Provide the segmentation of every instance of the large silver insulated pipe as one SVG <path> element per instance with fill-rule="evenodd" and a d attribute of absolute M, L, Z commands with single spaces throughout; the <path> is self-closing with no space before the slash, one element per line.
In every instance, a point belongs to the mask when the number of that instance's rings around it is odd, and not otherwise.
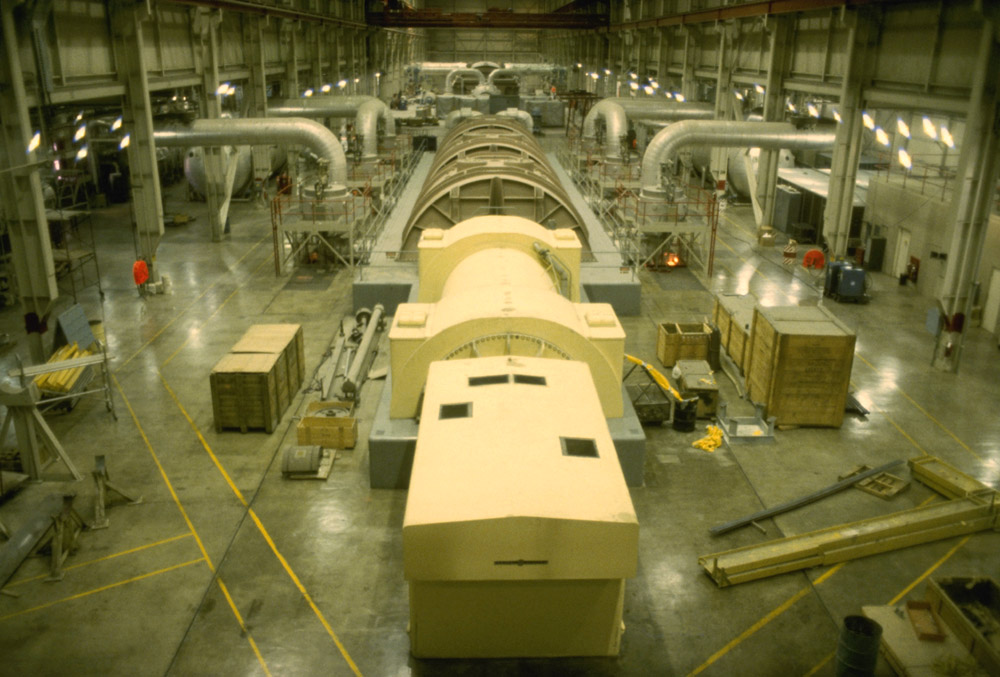
<path fill-rule="evenodd" d="M 712 119 L 714 115 L 714 106 L 708 103 L 688 102 L 670 102 L 659 100 L 641 99 L 609 98 L 599 102 L 591 108 L 584 120 L 583 127 L 583 139 L 593 139 L 596 135 L 596 122 L 603 119 L 605 128 L 605 156 L 610 159 L 618 159 L 621 155 L 620 137 L 628 132 L 627 122 L 628 118 L 668 121 L 691 119 Z"/>
<path fill-rule="evenodd" d="M 664 193 L 660 178 L 661 165 L 672 162 L 682 148 L 694 145 L 725 147 L 757 147 L 765 149 L 783 149 L 796 150 L 833 148 L 836 135 L 834 131 L 812 130 L 800 130 L 790 123 L 779 122 L 717 121 L 687 120 L 673 124 L 658 132 L 646 148 L 641 167 L 641 191 L 644 196 L 662 197 Z"/>
<path fill-rule="evenodd" d="M 464 76 L 472 76 L 477 78 L 477 86 L 485 83 L 486 78 L 481 71 L 473 68 L 459 68 L 449 72 L 445 81 L 445 93 L 452 93 L 453 88 L 457 80 Z"/>
<path fill-rule="evenodd" d="M 269 117 L 292 117 L 331 118 L 356 117 L 355 128 L 362 136 L 364 159 L 371 159 L 378 156 L 378 119 L 384 120 L 386 138 L 395 138 L 395 120 L 389 107 L 378 98 L 371 96 L 329 96 L 281 101 L 275 102 L 267 108 Z"/>
<path fill-rule="evenodd" d="M 327 185 L 334 190 L 346 190 L 347 172 L 345 154 L 338 138 L 328 129 L 318 122 L 305 118 L 274 119 L 270 118 L 237 118 L 233 119 L 208 119 L 196 120 L 187 128 L 154 131 L 155 145 L 188 147 L 199 146 L 254 145 L 298 145 L 306 147 L 327 163 Z"/>
<path fill-rule="evenodd" d="M 468 108 L 461 108 L 451 112 L 445 117 L 444 126 L 446 130 L 450 130 L 460 122 L 465 119 L 472 117 L 479 117 L 483 115 L 481 112 Z"/>

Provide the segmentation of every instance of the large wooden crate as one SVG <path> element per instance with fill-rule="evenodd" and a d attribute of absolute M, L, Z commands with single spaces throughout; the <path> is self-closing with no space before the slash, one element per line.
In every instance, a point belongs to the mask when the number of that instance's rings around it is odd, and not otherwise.
<path fill-rule="evenodd" d="M 286 387 L 291 400 L 303 382 L 305 373 L 303 331 L 299 324 L 253 324 L 231 350 L 232 353 L 280 353 L 285 364 Z"/>
<path fill-rule="evenodd" d="M 210 377 L 214 418 L 216 431 L 235 428 L 245 432 L 250 429 L 262 429 L 269 433 L 273 432 L 287 405 L 287 389 L 283 406 L 280 394 L 279 382 L 283 377 L 285 364 L 280 353 L 230 353 L 223 357 L 212 370 Z"/>
<path fill-rule="evenodd" d="M 856 338 L 853 332 L 824 308 L 816 306 L 755 308 L 752 325 L 750 346 L 745 358 L 746 386 L 751 401 L 765 404 L 767 416 L 774 416 L 778 425 L 840 426 L 843 420 Z"/>
<path fill-rule="evenodd" d="M 672 367 L 680 359 L 694 359 L 703 360 L 707 359 L 709 350 L 709 342 L 712 331 L 709 325 L 702 323 L 688 323 L 666 322 L 659 325 L 657 348 L 657 355 L 662 364 L 667 367 Z"/>
<path fill-rule="evenodd" d="M 299 445 L 317 445 L 328 448 L 350 449 L 355 446 L 358 434 L 358 423 L 353 414 L 355 403 L 348 401 L 318 401 L 308 404 L 306 413 L 299 422 L 297 428 L 297 441 Z"/>
<path fill-rule="evenodd" d="M 752 325 L 753 311 L 757 300 L 751 295 L 721 295 L 716 298 L 714 312 L 715 321 L 720 331 L 720 344 L 739 369 L 743 370 L 745 365 L 745 354 Z"/>

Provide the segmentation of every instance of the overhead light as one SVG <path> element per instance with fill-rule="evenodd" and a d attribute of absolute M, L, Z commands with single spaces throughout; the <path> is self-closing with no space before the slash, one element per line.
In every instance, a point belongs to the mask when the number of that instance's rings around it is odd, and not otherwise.
<path fill-rule="evenodd" d="M 230 82 L 226 82 L 219 85 L 216 91 L 217 96 L 227 96 L 230 86 Z"/>
<path fill-rule="evenodd" d="M 666 91 L 664 95 L 668 98 L 673 98 L 673 93 L 669 91 Z"/>
<path fill-rule="evenodd" d="M 955 144 L 952 136 L 950 132 L 946 126 L 942 125 L 940 128 L 940 133 L 941 139 L 947 146 L 951 148 L 955 148 Z"/>
<path fill-rule="evenodd" d="M 321 88 L 321 92 L 324 93 L 328 93 L 331 91 L 332 85 L 329 83 L 325 83 Z"/>
<path fill-rule="evenodd" d="M 908 152 L 904 148 L 900 148 L 898 152 L 898 158 L 901 165 L 908 169 L 912 169 L 912 159 Z"/>
<path fill-rule="evenodd" d="M 734 95 L 736 99 L 742 101 L 744 100 L 744 95 L 740 92 L 735 90 Z"/>
<path fill-rule="evenodd" d="M 632 79 L 637 79 L 638 75 L 634 72 L 630 72 L 628 76 Z"/>
<path fill-rule="evenodd" d="M 374 75 L 376 78 L 380 78 L 382 74 L 381 73 L 380 71 L 376 71 Z"/>
<path fill-rule="evenodd" d="M 765 92 L 765 88 L 761 85 L 756 83 L 754 87 L 756 92 L 760 94 L 764 94 Z"/>
<path fill-rule="evenodd" d="M 605 68 L 604 71 L 605 75 L 611 75 L 612 71 L 611 69 Z"/>
<path fill-rule="evenodd" d="M 173 95 L 171 98 L 171 101 L 175 102 L 178 100 L 178 96 L 177 95 Z"/>
<path fill-rule="evenodd" d="M 793 113 L 797 112 L 797 109 L 794 103 L 790 101 L 787 102 L 787 107 L 789 111 Z"/>
<path fill-rule="evenodd" d="M 121 128 L 123 121 L 123 116 L 118 116 L 115 120 L 110 127 L 111 131 L 116 131 Z"/>
<path fill-rule="evenodd" d="M 125 134 L 121 140 L 119 144 L 119 149 L 123 150 L 130 145 L 130 134 Z"/>
<path fill-rule="evenodd" d="M 31 153 L 39 147 L 41 138 L 40 131 L 36 131 L 30 140 L 27 146 L 26 153 Z"/>
<path fill-rule="evenodd" d="M 901 117 L 897 117 L 897 128 L 900 134 L 907 138 L 911 138 L 910 130 L 908 125 Z"/>
<path fill-rule="evenodd" d="M 679 92 L 675 92 L 674 95 L 674 99 L 679 102 L 683 102 L 687 99 L 686 98 L 683 94 Z"/>
<path fill-rule="evenodd" d="M 347 80 L 345 79 L 340 79 L 342 80 L 338 81 L 337 86 L 338 88 L 343 89 L 347 84 Z"/>
<path fill-rule="evenodd" d="M 842 118 L 838 110 L 833 108 L 832 113 L 833 117 L 837 123 L 842 123 Z"/>
<path fill-rule="evenodd" d="M 88 149 L 86 145 L 82 146 L 77 152 L 75 157 L 77 161 L 82 160 L 87 157 L 88 153 Z"/>
<path fill-rule="evenodd" d="M 922 120 L 923 128 L 925 134 L 932 139 L 936 140 L 938 137 L 938 132 L 934 124 L 928 116 L 924 115 Z"/>
<path fill-rule="evenodd" d="M 888 135 L 885 130 L 880 127 L 876 127 L 874 131 L 875 131 L 876 138 L 879 143 L 885 146 L 890 146 L 890 140 Z"/>
<path fill-rule="evenodd" d="M 303 92 L 302 96 L 307 98 L 313 96 L 314 92 L 312 88 L 308 88 Z"/>
<path fill-rule="evenodd" d="M 636 81 L 632 81 L 629 83 L 629 87 L 634 91 L 638 90 L 639 86 L 637 82 Z"/>
<path fill-rule="evenodd" d="M 817 106 L 813 103 L 808 103 L 807 108 L 808 112 L 811 117 L 818 118 L 820 117 L 820 112 Z"/>
<path fill-rule="evenodd" d="M 582 68 L 582 63 L 578 62 L 576 65 L 577 68 Z"/>
<path fill-rule="evenodd" d="M 651 80 L 650 82 L 650 86 L 654 89 L 659 89 L 659 85 L 657 81 L 655 80 Z"/>
<path fill-rule="evenodd" d="M 875 124 L 873 119 L 867 111 L 863 111 L 862 116 L 863 123 L 865 127 L 871 130 L 875 130 Z"/>
<path fill-rule="evenodd" d="M 590 75 L 590 77 L 596 81 L 599 77 L 599 74 L 596 72 L 591 72 Z"/>
<path fill-rule="evenodd" d="M 77 129 L 74 135 L 73 140 L 78 141 L 82 140 L 86 135 L 86 124 L 81 124 Z"/>
<path fill-rule="evenodd" d="M 228 96 L 235 95 L 237 90 L 235 86 L 231 85 L 229 85 L 227 89 L 226 95 Z"/>
<path fill-rule="evenodd" d="M 83 111 L 82 111 L 80 112 L 79 112 L 75 119 L 75 122 L 80 122 L 83 118 Z"/>
<path fill-rule="evenodd" d="M 650 95 L 654 94 L 654 88 L 650 85 L 646 85 L 643 89 L 646 94 Z"/>
<path fill-rule="evenodd" d="M 356 78 L 358 77 L 354 78 L 354 83 L 358 83 L 360 82 L 360 78 Z"/>

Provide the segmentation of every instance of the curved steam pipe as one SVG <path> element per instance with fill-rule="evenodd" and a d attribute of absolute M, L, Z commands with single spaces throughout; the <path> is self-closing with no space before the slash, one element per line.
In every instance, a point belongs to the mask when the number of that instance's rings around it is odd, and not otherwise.
<path fill-rule="evenodd" d="M 459 68 L 449 72 L 446 78 L 444 92 L 451 93 L 458 78 L 465 76 L 473 76 L 477 78 L 477 86 L 486 83 L 486 78 L 481 71 L 473 68 Z"/>
<path fill-rule="evenodd" d="M 533 126 L 534 122 L 531 114 L 526 111 L 515 108 L 508 108 L 497 113 L 496 115 L 502 117 L 509 117 L 520 121 L 525 127 L 529 133 L 533 133 Z"/>
<path fill-rule="evenodd" d="M 395 120 L 389 107 L 378 98 L 371 96 L 329 96 L 281 101 L 275 102 L 266 110 L 270 117 L 291 117 L 330 118 L 355 116 L 356 130 L 362 135 L 363 145 L 363 158 L 368 159 L 378 156 L 378 143 L 377 126 L 379 117 L 384 121 L 386 138 L 395 138 Z"/>
<path fill-rule="evenodd" d="M 647 147 L 641 164 L 641 193 L 646 196 L 661 196 L 660 168 L 663 163 L 671 163 L 680 149 L 692 145 L 735 147 L 757 147 L 767 149 L 825 149 L 833 147 L 836 135 L 834 131 L 814 130 L 800 130 L 790 123 L 780 122 L 712 121 L 688 120 L 675 123 L 657 133 Z"/>
<path fill-rule="evenodd" d="M 275 119 L 271 118 L 237 118 L 233 119 L 204 119 L 194 121 L 190 127 L 154 131 L 154 141 L 156 145 L 189 147 L 196 146 L 260 145 L 298 145 L 306 147 L 327 163 L 327 185 L 334 190 L 345 189 L 347 179 L 346 158 L 339 140 L 331 131 L 316 121 L 304 118 Z"/>
<path fill-rule="evenodd" d="M 650 100 L 604 99 L 593 106 L 583 121 L 583 139 L 592 139 L 596 136 L 596 120 L 603 119 L 605 127 L 605 156 L 611 159 L 618 159 L 621 154 L 620 137 L 628 132 L 627 117 L 662 120 L 708 119 L 714 118 L 714 106 L 708 103 L 655 101 Z"/>
<path fill-rule="evenodd" d="M 464 108 L 457 109 L 447 114 L 444 124 L 446 130 L 449 130 L 463 120 L 472 117 L 479 117 L 483 115 L 482 112 L 466 107 Z"/>

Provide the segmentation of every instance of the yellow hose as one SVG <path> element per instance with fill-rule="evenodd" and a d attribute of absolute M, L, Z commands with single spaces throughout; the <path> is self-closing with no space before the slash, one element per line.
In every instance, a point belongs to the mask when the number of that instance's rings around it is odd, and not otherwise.
<path fill-rule="evenodd" d="M 652 379 L 662 388 L 670 393 L 673 397 L 679 401 L 684 401 L 680 394 L 670 383 L 666 377 L 653 367 L 639 358 L 626 354 L 626 359 L 635 364 L 641 366 Z"/>

